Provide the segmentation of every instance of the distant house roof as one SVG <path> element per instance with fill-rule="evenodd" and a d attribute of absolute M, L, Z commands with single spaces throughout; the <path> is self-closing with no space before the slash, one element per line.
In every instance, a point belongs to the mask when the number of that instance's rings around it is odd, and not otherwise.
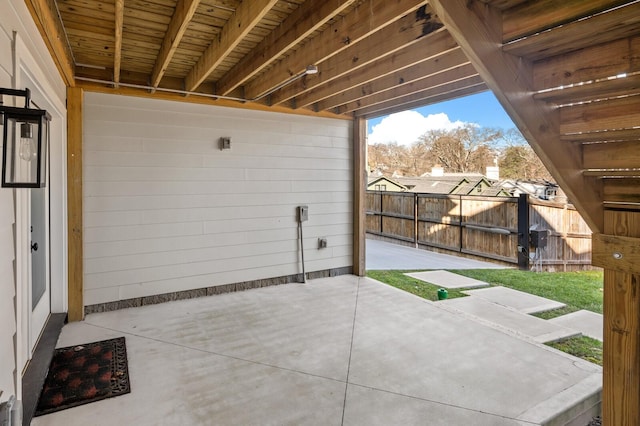
<path fill-rule="evenodd" d="M 376 185 L 387 185 L 394 186 L 403 191 L 407 190 L 406 186 L 394 179 L 391 179 L 385 176 L 369 176 L 367 186 L 369 188 Z"/>
<path fill-rule="evenodd" d="M 399 177 L 395 179 L 408 188 L 409 191 L 414 192 L 426 193 L 449 194 L 451 193 L 462 184 L 469 182 L 466 178 L 459 176 L 455 177 L 451 176 L 439 176 L 435 177 L 425 176 L 419 177 Z"/>

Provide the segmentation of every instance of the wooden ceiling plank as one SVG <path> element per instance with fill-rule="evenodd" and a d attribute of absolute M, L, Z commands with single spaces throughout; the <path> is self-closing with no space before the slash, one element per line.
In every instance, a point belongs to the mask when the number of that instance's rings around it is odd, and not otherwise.
<path fill-rule="evenodd" d="M 442 93 L 429 97 L 423 97 L 419 94 L 413 94 L 404 98 L 397 99 L 370 107 L 355 111 L 355 116 L 360 116 L 369 119 L 417 108 L 438 103 L 479 93 L 489 90 L 485 83 L 479 85 L 467 87 L 447 93 Z"/>
<path fill-rule="evenodd" d="M 524 56 L 531 60 L 537 60 L 556 55 L 635 35 L 640 32 L 640 3 L 634 3 L 623 7 L 618 8 L 608 12 L 595 15 L 587 19 L 577 21 L 512 42 L 503 46 L 503 51 L 519 56 Z"/>
<path fill-rule="evenodd" d="M 227 95 L 235 89 L 257 74 L 274 61 L 297 44 L 304 40 L 334 17 L 341 13 L 356 0 L 329 0 L 320 3 L 309 1 L 304 3 L 283 21 L 281 25 L 268 34 L 253 51 L 230 70 L 217 82 L 217 94 Z"/>
<path fill-rule="evenodd" d="M 583 49 L 570 53 L 535 62 L 533 68 L 533 88 L 537 91 L 602 79 L 626 73 L 631 74 L 640 70 L 640 36 L 629 39 L 623 39 Z"/>
<path fill-rule="evenodd" d="M 441 28 L 441 24 L 434 25 L 430 18 L 417 17 L 410 14 L 387 26 L 358 43 L 323 62 L 318 64 L 319 71 L 317 75 L 297 81 L 283 88 L 272 95 L 271 104 L 279 104 L 296 96 L 296 104 L 300 106 L 314 103 L 332 95 L 338 91 L 349 89 L 359 83 L 357 79 L 351 84 L 344 85 L 339 87 L 333 84 L 328 84 L 348 74 L 352 76 L 356 71 L 367 68 L 379 76 L 394 71 L 389 69 L 385 70 L 377 69 L 373 64 L 380 61 L 380 58 L 394 56 L 398 61 L 395 70 L 412 65 L 425 59 L 446 51 L 456 48 L 455 42 L 447 32 Z M 315 88 L 319 89 L 301 96 L 300 95 Z M 414 46 L 421 43 L 422 49 Z M 341 82 L 349 82 L 348 77 Z M 436 31 L 429 33 L 429 29 Z"/>
<path fill-rule="evenodd" d="M 636 131 L 638 139 L 634 141 L 628 141 L 607 143 L 587 144 L 583 146 L 583 163 L 585 168 L 590 169 L 619 169 L 640 168 L 640 128 Z"/>
<path fill-rule="evenodd" d="M 564 107 L 560 109 L 560 131 L 562 134 L 582 132 L 587 132 L 622 129 L 636 127 L 640 121 L 640 95 L 581 104 L 568 107 Z"/>
<path fill-rule="evenodd" d="M 628 77 L 608 79 L 586 84 L 578 85 L 561 89 L 536 93 L 533 98 L 561 105 L 571 103 L 575 103 L 633 94 L 640 93 L 640 74 L 636 74 Z"/>
<path fill-rule="evenodd" d="M 25 0 L 28 9 L 59 71 L 61 76 L 68 87 L 75 87 L 75 73 L 74 69 L 75 65 L 73 54 L 66 37 L 63 24 L 61 20 L 54 0 Z"/>
<path fill-rule="evenodd" d="M 628 129 L 594 132 L 590 132 L 571 134 L 564 134 L 560 136 L 560 141 L 565 141 L 579 143 L 606 142 L 624 141 L 633 140 L 638 140 L 638 128 L 628 128 Z"/>
<path fill-rule="evenodd" d="M 449 71 L 463 68 L 462 72 L 454 73 L 456 77 L 463 74 L 470 75 L 477 74 L 460 48 L 456 49 L 434 57 L 427 57 L 422 61 L 398 71 L 378 76 L 373 73 L 372 78 L 362 79 L 362 83 L 358 83 L 359 78 L 349 75 L 349 80 L 356 80 L 357 85 L 345 90 L 339 89 L 332 96 L 322 100 L 316 104 L 318 109 L 324 110 L 354 102 L 362 98 L 375 96 L 382 97 L 381 93 L 396 88 L 418 81 L 424 80 L 433 76 L 438 76 L 437 80 L 446 80 L 450 76 Z M 393 67 L 394 58 L 388 58 L 388 67 Z M 382 68 L 383 64 L 378 65 L 376 61 L 371 68 L 375 69 Z M 335 85 L 340 86 L 342 82 L 338 81 Z M 449 82 L 449 80 L 437 84 Z"/>
<path fill-rule="evenodd" d="M 627 3 L 629 0 L 565 0 L 561 1 L 553 0 L 539 0 L 532 2 L 527 2 L 521 5 L 504 11 L 503 20 L 503 41 L 507 42 L 571 22 L 584 17 Z"/>
<path fill-rule="evenodd" d="M 207 48 L 202 56 L 198 61 L 195 67 L 190 71 L 185 80 L 186 90 L 191 91 L 195 90 L 221 63 L 268 12 L 276 4 L 278 0 L 254 0 L 250 1 L 243 1 L 237 8 L 221 31 L 219 40 L 214 40 L 212 44 Z"/>
<path fill-rule="evenodd" d="M 158 87 L 192 19 L 200 3 L 200 0 L 179 0 L 176 6 L 174 15 L 171 19 L 167 32 L 162 42 L 161 48 L 152 72 L 151 79 L 151 86 Z"/>
<path fill-rule="evenodd" d="M 339 53 L 409 13 L 413 12 L 426 4 L 426 0 L 397 0 L 392 4 L 387 0 L 365 0 L 349 13 L 337 21 L 317 36 L 312 38 L 301 47 L 290 54 L 287 58 L 273 64 L 269 71 L 257 76 L 244 86 L 245 97 L 249 99 L 255 99 L 277 86 L 291 77 L 303 71 L 308 65 L 318 64 Z"/>
<path fill-rule="evenodd" d="M 339 113 L 346 113 L 389 101 L 416 93 L 430 90 L 432 94 L 442 90 L 442 94 L 450 92 L 453 85 L 460 84 L 456 89 L 473 86 L 483 82 L 471 65 L 467 64 L 450 71 L 444 72 L 406 84 L 382 90 L 370 96 L 363 97 L 342 105 L 336 106 Z M 326 110 L 330 108 L 323 108 L 322 102 L 318 106 L 318 110 Z"/>
<path fill-rule="evenodd" d="M 604 199 L 606 202 L 633 203 L 635 204 L 640 203 L 640 193 L 638 189 L 640 186 L 640 178 L 616 178 L 612 179 L 603 179 L 604 183 Z"/>
<path fill-rule="evenodd" d="M 499 11 L 462 0 L 431 0 L 430 4 L 461 47 L 484 80 L 494 93 L 534 150 L 572 201 L 594 233 L 603 230 L 604 212 L 601 199 L 602 192 L 596 179 L 584 177 L 581 172 L 581 156 L 576 156 L 574 145 L 557 143 L 560 133 L 560 113 L 544 102 L 533 100 L 533 82 L 531 64 L 524 60 L 505 53 L 501 49 L 502 36 L 500 32 L 502 16 Z"/>
<path fill-rule="evenodd" d="M 605 170 L 595 169 L 593 170 L 586 170 L 582 173 L 586 176 L 592 176 L 602 178 L 640 178 L 640 169 L 630 170 Z"/>
<path fill-rule="evenodd" d="M 115 84 L 117 88 L 120 81 L 120 77 L 122 58 L 123 27 L 124 15 L 124 0 L 115 0 L 115 27 L 114 66 L 114 71 L 113 80 Z"/>

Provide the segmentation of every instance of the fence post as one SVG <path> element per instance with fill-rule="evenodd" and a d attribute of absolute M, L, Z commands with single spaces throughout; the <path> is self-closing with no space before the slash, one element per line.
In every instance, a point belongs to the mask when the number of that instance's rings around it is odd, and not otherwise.
<path fill-rule="evenodd" d="M 462 195 L 459 195 L 459 252 L 463 252 L 463 233 L 464 229 L 463 222 L 463 202 Z"/>
<path fill-rule="evenodd" d="M 417 193 L 415 193 L 414 196 L 414 238 L 415 248 L 418 248 L 418 218 L 419 208 L 418 204 L 419 202 L 419 198 Z"/>
<path fill-rule="evenodd" d="M 380 192 L 380 233 L 382 234 L 384 233 L 383 228 L 383 222 L 384 214 L 383 216 L 384 211 L 383 204 L 383 195 L 381 190 Z"/>
<path fill-rule="evenodd" d="M 529 231 L 530 224 L 529 221 L 529 203 L 528 194 L 520 194 L 518 201 L 518 246 L 517 245 L 518 266 L 520 270 L 529 270 Z"/>

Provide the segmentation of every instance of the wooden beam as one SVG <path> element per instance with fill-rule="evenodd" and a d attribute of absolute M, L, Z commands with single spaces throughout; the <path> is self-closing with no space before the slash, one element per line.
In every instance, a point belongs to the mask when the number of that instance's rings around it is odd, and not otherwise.
<path fill-rule="evenodd" d="M 67 89 L 67 193 L 68 225 L 68 321 L 81 321 L 84 317 L 83 280 L 83 191 L 82 166 L 83 122 L 83 89 L 75 87 Z"/>
<path fill-rule="evenodd" d="M 631 140 L 636 141 L 640 140 L 638 134 L 639 130 L 631 128 L 630 129 L 610 130 L 606 131 L 562 134 L 560 140 L 564 141 L 588 143 L 589 142 L 625 141 Z"/>
<path fill-rule="evenodd" d="M 627 178 L 623 179 L 620 178 L 616 179 L 605 179 L 604 182 L 603 199 L 608 202 L 613 202 L 635 204 L 640 204 L 640 193 L 637 188 L 640 188 L 640 179 L 636 178 Z"/>
<path fill-rule="evenodd" d="M 562 86 L 566 87 L 572 85 L 607 78 L 625 73 L 630 74 L 640 71 L 640 36 L 585 48 L 577 51 L 535 62 L 533 69 L 533 89 L 537 91 L 556 88 Z"/>
<path fill-rule="evenodd" d="M 549 31 L 540 32 L 505 45 L 503 51 L 519 56 L 524 56 L 531 60 L 537 60 L 585 48 L 638 34 L 640 27 L 640 3 L 635 3 L 608 12 L 595 15 L 587 19 L 578 20 Z"/>
<path fill-rule="evenodd" d="M 64 26 L 61 20 L 54 0 L 24 0 L 38 29 L 66 85 L 72 87 L 75 85 L 74 72 L 74 60 L 73 55 L 64 31 Z"/>
<path fill-rule="evenodd" d="M 448 74 L 444 73 L 430 78 L 422 79 L 408 84 L 402 85 L 350 103 L 339 107 L 335 111 L 342 114 L 367 108 L 373 109 L 381 104 L 392 104 L 394 100 L 399 100 L 399 104 L 413 102 L 414 100 L 429 99 L 438 96 L 445 96 L 452 93 L 457 93 L 462 90 L 484 86 L 486 91 L 486 86 L 482 80 L 477 74 L 451 80 L 445 77 Z"/>
<path fill-rule="evenodd" d="M 428 46 L 428 40 L 432 40 L 434 44 L 425 55 L 431 56 L 441 52 L 437 49 L 449 50 L 456 47 L 455 43 L 439 23 L 434 22 L 429 13 L 407 15 L 387 26 L 358 43 L 333 56 L 325 61 L 318 63 L 319 73 L 311 78 L 300 80 L 281 89 L 271 96 L 271 104 L 278 104 L 295 97 L 297 106 L 309 105 L 346 88 L 335 88 L 333 84 L 328 84 L 339 78 L 363 68 L 369 68 L 370 74 L 378 70 L 373 66 L 369 66 L 383 57 L 403 52 L 402 58 L 396 69 L 414 64 L 422 60 L 422 50 L 410 47 L 422 41 L 422 46 Z M 320 89 L 309 95 L 303 96 L 299 95 L 319 86 L 323 86 L 324 90 Z"/>
<path fill-rule="evenodd" d="M 412 83 L 416 83 L 413 87 L 419 88 L 415 92 L 464 78 L 477 73 L 471 64 L 464 64 L 467 60 L 460 48 L 433 58 L 428 58 L 424 61 L 406 68 L 363 83 L 349 89 L 340 91 L 335 95 L 316 103 L 319 110 L 324 110 L 339 106 L 344 107 L 357 103 L 364 106 L 363 99 L 371 100 L 375 98 L 379 101 L 387 100 L 386 93 L 391 90 L 398 89 L 398 97 L 412 93 L 405 89 L 404 94 L 400 89 Z M 375 65 L 371 68 L 377 69 Z M 369 104 L 374 105 L 375 101 Z"/>
<path fill-rule="evenodd" d="M 151 77 L 151 86 L 158 87 L 191 21 L 199 5 L 201 0 L 179 0 L 164 38 L 153 69 Z"/>
<path fill-rule="evenodd" d="M 354 181 L 353 220 L 353 274 L 359 276 L 365 276 L 366 272 L 366 257 L 365 252 L 366 248 L 365 203 L 365 197 L 367 181 L 366 162 L 366 151 L 367 147 L 366 138 L 366 120 L 361 118 L 354 118 L 353 123 Z"/>
<path fill-rule="evenodd" d="M 517 58 L 502 51 L 501 28 L 501 16 L 498 10 L 475 3 L 470 3 L 464 0 L 431 0 L 430 4 L 461 47 L 483 79 L 492 90 L 521 132 L 574 204 L 592 230 L 597 233 L 603 229 L 603 208 L 600 195 L 602 191 L 599 181 L 582 175 L 580 157 L 576 156 L 572 144 L 557 144 L 560 134 L 559 112 L 544 102 L 533 100 L 533 78 L 531 64 L 521 58 Z"/>
<path fill-rule="evenodd" d="M 329 0 L 318 3 L 311 1 L 305 2 L 292 13 L 276 28 L 271 32 L 246 56 L 223 76 L 217 83 L 217 94 L 226 95 L 257 74 L 293 47 L 305 39 L 333 18 L 341 13 L 348 7 L 353 4 L 355 0 Z"/>
<path fill-rule="evenodd" d="M 354 111 L 355 116 L 361 116 L 369 119 L 425 106 L 471 95 L 483 92 L 488 90 L 487 84 L 482 83 L 474 86 L 466 87 L 444 93 L 440 91 L 435 95 L 426 97 L 421 93 L 416 93 L 405 97 L 374 105 L 370 107 Z"/>
<path fill-rule="evenodd" d="M 640 275 L 636 264 L 634 268 L 637 273 L 619 272 L 614 269 L 604 269 L 604 329 L 602 415 L 604 425 L 640 425 L 640 290 Z M 633 212 L 605 210 L 604 232 L 610 236 L 629 237 L 635 240 L 635 247 L 639 245 L 640 231 L 640 212 Z M 611 259 L 607 259 L 604 264 L 617 263 L 625 258 L 615 260 L 611 252 Z M 629 240 L 624 239 L 623 248 L 628 246 Z M 599 249 L 598 237 L 595 238 L 596 248 Z"/>
<path fill-rule="evenodd" d="M 610 130 L 630 128 L 637 126 L 640 121 L 640 95 L 622 98 L 605 100 L 560 108 L 560 132 L 563 134 L 571 133 Z"/>
<path fill-rule="evenodd" d="M 640 274 L 640 239 L 638 238 L 599 234 L 593 234 L 592 239 L 592 264 L 608 270 L 636 274 Z"/>
<path fill-rule="evenodd" d="M 538 0 L 534 2 L 526 2 L 519 6 L 504 11 L 503 40 L 507 42 L 571 22 L 578 19 L 627 3 L 629 0 L 564 0 L 560 2 L 556 0 Z"/>
<path fill-rule="evenodd" d="M 115 0 L 115 36 L 114 59 L 114 71 L 113 80 L 116 86 L 117 88 L 120 81 L 120 77 L 122 53 L 123 26 L 124 16 L 124 0 Z"/>
<path fill-rule="evenodd" d="M 285 59 L 274 64 L 268 72 L 256 77 L 245 86 L 245 97 L 249 99 L 255 99 L 277 86 L 291 77 L 301 72 L 310 64 L 318 64 L 339 53 L 377 31 L 407 14 L 415 11 L 426 4 L 426 0 L 397 0 L 393 2 L 386 0 L 365 0 L 352 11 L 334 23 L 320 34 L 307 42 L 304 47 L 293 52 Z"/>
<path fill-rule="evenodd" d="M 627 77 L 607 79 L 594 82 L 577 85 L 570 87 L 553 90 L 537 93 L 534 96 L 535 99 L 554 103 L 559 105 L 597 100 L 614 97 L 626 96 L 634 94 L 640 94 L 640 73 Z"/>
<path fill-rule="evenodd" d="M 210 93 L 205 97 L 194 94 L 187 97 L 179 93 L 164 92 L 159 90 L 153 93 L 146 89 L 125 87 L 121 85 L 119 88 L 115 88 L 111 85 L 82 81 L 78 81 L 78 86 L 88 92 L 103 93 L 115 95 L 143 97 L 142 98 L 161 100 L 169 100 L 179 102 L 206 105 L 211 105 L 250 110 L 269 112 L 277 112 L 281 113 L 313 117 L 320 117 L 347 120 L 352 120 L 353 116 L 341 115 L 329 112 L 316 112 L 306 109 L 295 109 L 277 106 L 270 107 L 256 102 L 247 102 L 245 103 L 231 100 L 217 99 L 212 98 Z"/>
<path fill-rule="evenodd" d="M 195 90 L 229 55 L 244 38 L 272 8 L 279 0 L 253 0 L 251 1 L 244 1 L 240 3 L 224 27 L 223 27 L 218 40 L 214 40 L 201 57 L 185 79 L 186 90 L 191 91 Z"/>
<path fill-rule="evenodd" d="M 620 142 L 589 144 L 583 145 L 583 162 L 584 168 L 591 169 L 619 169 L 640 168 L 640 129 L 636 129 L 637 140 Z"/>

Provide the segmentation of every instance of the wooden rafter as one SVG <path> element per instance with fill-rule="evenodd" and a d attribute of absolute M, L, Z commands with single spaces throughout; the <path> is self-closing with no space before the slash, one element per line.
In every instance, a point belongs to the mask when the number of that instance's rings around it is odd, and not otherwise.
<path fill-rule="evenodd" d="M 356 99 L 338 106 L 338 113 L 344 113 L 351 112 L 360 109 L 371 107 L 375 105 L 418 93 L 430 90 L 432 92 L 439 90 L 447 92 L 445 85 L 454 84 L 460 81 L 465 81 L 471 85 L 475 85 L 482 82 L 472 65 L 467 64 L 459 66 L 452 70 L 444 72 L 436 73 L 423 78 L 392 86 L 385 90 L 381 89 L 371 90 L 374 94 Z M 318 108 L 328 109 L 325 104 L 321 103 Z"/>
<path fill-rule="evenodd" d="M 526 2 L 516 7 L 506 10 L 504 14 L 503 33 L 503 41 L 510 41 L 546 30 L 573 21 L 578 18 L 584 17 L 627 3 L 628 0 L 564 0 L 560 3 L 556 0 L 539 0 L 534 2 Z"/>
<path fill-rule="evenodd" d="M 122 53 L 123 30 L 124 14 L 124 0 L 115 0 L 115 36 L 114 59 L 114 74 L 113 79 L 117 88 L 120 80 Z"/>
<path fill-rule="evenodd" d="M 151 77 L 151 86 L 158 87 L 187 29 L 189 24 L 195 13 L 201 0 L 179 0 L 176 6 L 174 15 L 172 17 L 167 31 L 163 40 L 162 45 L 154 66 Z"/>
<path fill-rule="evenodd" d="M 252 1 L 242 1 L 222 30 L 218 40 L 214 40 L 209 46 L 185 79 L 185 86 L 188 91 L 194 91 L 220 64 L 269 11 L 279 0 L 254 0 Z"/>
<path fill-rule="evenodd" d="M 290 15 L 252 51 L 252 53 L 244 58 L 218 81 L 217 88 L 218 94 L 226 95 L 257 74 L 287 51 L 310 35 L 319 28 L 350 6 L 356 0 L 329 0 L 319 4 L 310 0 L 304 3 Z"/>
<path fill-rule="evenodd" d="M 407 14 L 415 11 L 426 4 L 426 0 L 399 0 L 394 3 L 395 7 L 391 8 L 388 0 L 366 0 L 351 12 L 343 17 L 331 27 L 312 39 L 301 48 L 293 52 L 285 60 L 275 63 L 269 71 L 255 78 L 245 86 L 245 97 L 251 99 L 259 97 L 288 79 L 292 76 L 304 70 L 307 65 L 319 63 L 326 60 Z M 368 19 L 363 19 L 364 12 Z"/>
<path fill-rule="evenodd" d="M 295 97 L 297 106 L 308 105 L 323 99 L 338 90 L 345 90 L 349 88 L 342 85 L 339 89 L 329 83 L 344 76 L 350 75 L 364 68 L 370 68 L 369 74 L 381 74 L 381 70 L 375 69 L 369 65 L 377 61 L 381 62 L 387 57 L 394 56 L 394 62 L 392 66 L 397 62 L 396 69 L 412 65 L 422 60 L 423 54 L 429 58 L 431 52 L 456 48 L 455 42 L 444 30 L 434 33 L 429 30 L 437 31 L 441 26 L 436 25 L 429 19 L 419 18 L 412 15 L 407 15 L 368 37 L 359 43 L 346 49 L 342 52 L 319 64 L 320 72 L 318 76 L 309 80 L 299 81 L 280 90 L 272 95 L 271 104 L 278 104 Z M 430 48 L 428 52 L 423 52 L 417 48 L 412 47 L 418 43 L 427 49 L 431 40 L 438 47 Z M 304 96 L 299 95 L 319 86 L 324 87 Z M 356 80 L 351 86 L 358 84 Z M 348 78 L 341 81 L 347 82 Z"/>
<path fill-rule="evenodd" d="M 525 56 L 534 60 L 575 50 L 630 36 L 638 33 L 640 26 L 640 3 L 634 3 L 606 13 L 599 14 L 564 25 L 552 31 L 544 31 L 505 45 L 503 51 L 520 56 Z"/>
<path fill-rule="evenodd" d="M 359 108 L 356 112 L 356 116 L 361 116 L 369 118 L 386 115 L 448 100 L 483 92 L 488 89 L 486 84 L 477 76 L 447 84 L 435 88 L 431 88 L 404 96 L 382 102 L 369 107 Z"/>
<path fill-rule="evenodd" d="M 340 81 L 336 82 L 338 93 L 325 98 L 318 102 L 317 108 L 328 109 L 395 88 L 452 69 L 468 62 L 463 52 L 457 46 L 450 50 L 442 49 L 443 54 L 429 48 L 435 44 L 432 39 L 426 39 L 425 48 L 420 50 L 420 61 L 407 67 L 398 67 L 401 57 L 395 56 L 379 60 L 371 67 L 383 70 L 396 68 L 399 70 L 386 73 L 372 73 L 368 70 L 362 70 L 354 75 L 349 75 L 346 82 Z M 409 56 L 415 58 L 415 55 L 409 52 Z M 382 64 L 383 60 L 389 64 Z"/>
<path fill-rule="evenodd" d="M 24 0 L 37 26 L 39 31 L 47 46 L 66 85 L 71 87 L 75 86 L 75 82 L 74 61 L 72 51 L 68 43 L 63 24 L 61 20 L 54 0 Z"/>
<path fill-rule="evenodd" d="M 581 159 L 575 155 L 572 145 L 558 143 L 560 132 L 559 112 L 544 102 L 533 99 L 533 80 L 531 63 L 522 58 L 517 58 L 502 51 L 502 16 L 496 9 L 461 0 L 432 0 L 430 3 L 484 80 L 492 90 L 514 122 L 523 133 L 534 150 L 575 205 L 594 232 L 603 231 L 603 207 L 601 199 L 602 187 L 596 179 L 583 176 Z"/>

